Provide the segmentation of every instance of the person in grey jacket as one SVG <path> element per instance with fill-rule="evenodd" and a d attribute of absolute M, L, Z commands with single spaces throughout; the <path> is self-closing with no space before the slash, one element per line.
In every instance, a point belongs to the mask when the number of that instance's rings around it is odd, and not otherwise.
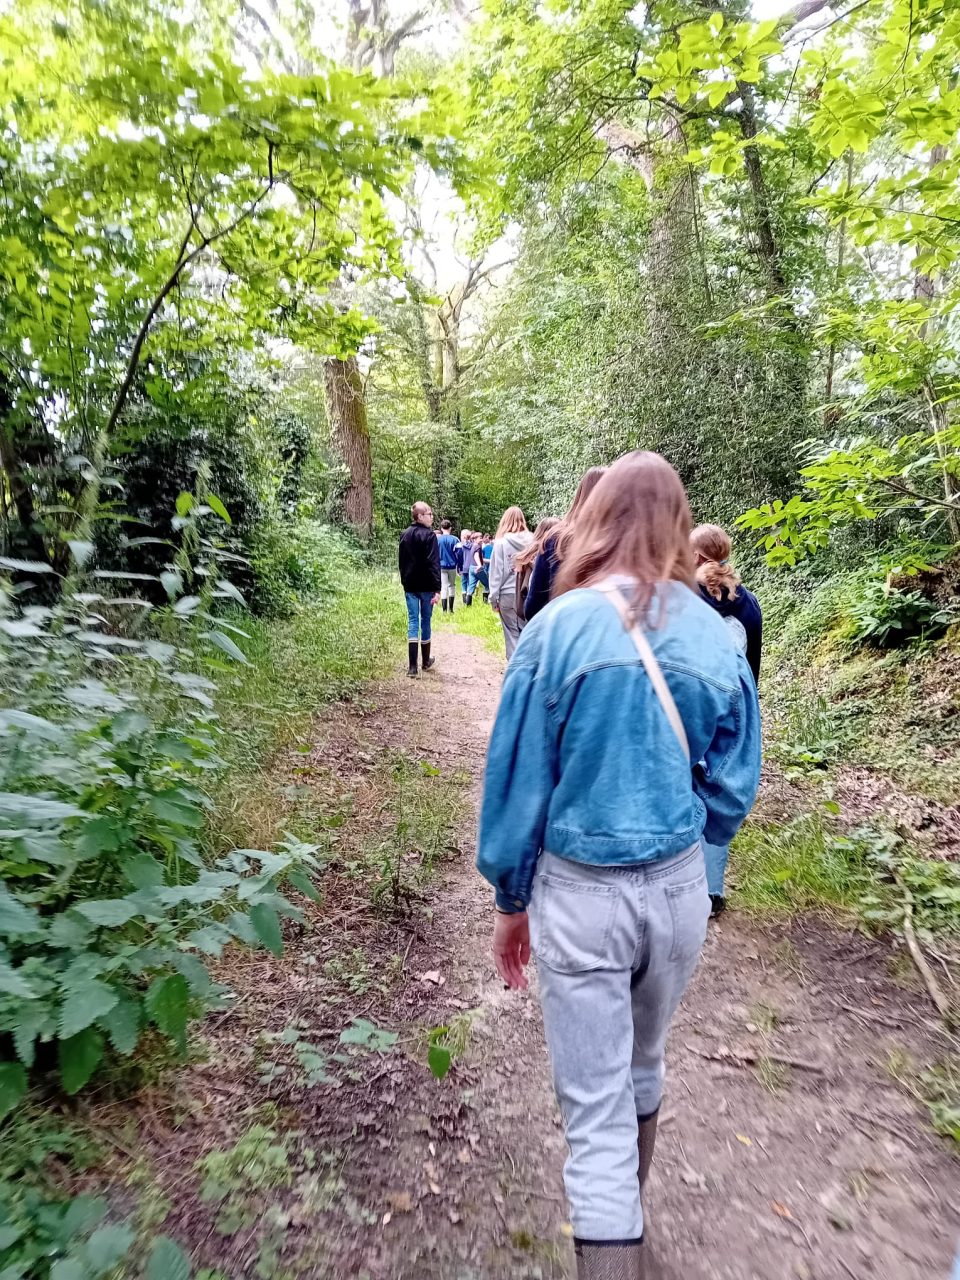
<path fill-rule="evenodd" d="M 499 613 L 505 640 L 506 657 L 509 663 L 524 625 L 517 608 L 517 576 L 514 561 L 516 554 L 528 546 L 532 537 L 521 509 L 514 505 L 504 512 L 495 536 L 491 560 L 489 601 L 494 610 Z"/>

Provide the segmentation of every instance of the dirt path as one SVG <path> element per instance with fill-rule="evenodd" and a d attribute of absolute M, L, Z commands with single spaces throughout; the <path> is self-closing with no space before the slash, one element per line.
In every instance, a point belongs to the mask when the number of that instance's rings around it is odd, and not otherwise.
<path fill-rule="evenodd" d="M 352 818 L 343 828 L 326 901 L 280 960 L 256 952 L 228 975 L 241 1000 L 212 1032 L 209 1060 L 193 1073 L 186 1116 L 145 1115 L 140 1136 L 173 1207 L 172 1233 L 193 1246 L 194 1260 L 231 1278 L 365 1277 L 369 1280 L 544 1280 L 571 1276 L 573 1261 L 560 1175 L 565 1145 L 551 1089 L 536 998 L 505 992 L 489 958 L 490 894 L 473 869 L 475 802 L 502 667 L 474 638 L 443 629 L 437 671 L 415 683 L 397 675 L 361 706 L 337 709 L 319 729 L 305 772 L 334 807 L 349 795 Z M 959 1228 L 956 1161 L 891 1072 L 911 1076 L 943 1050 L 921 997 L 884 974 L 884 945 L 808 922 L 759 928 L 731 912 L 710 934 L 703 963 L 673 1030 L 662 1132 L 647 1208 L 653 1280 L 928 1280 L 947 1276 Z M 352 831 L 368 840 L 385 821 L 377 763 L 398 752 L 474 778 L 457 793 L 457 852 L 412 914 L 373 914 L 353 871 Z M 198 1194 L 197 1159 L 247 1130 L 252 1114 L 282 1133 L 289 1176 L 267 1192 L 251 1191 L 247 1219 L 229 1233 Z M 441 1084 L 425 1068 L 424 1029 L 457 1019 L 470 1030 L 465 1052 Z M 357 1015 L 401 1033 L 395 1052 L 363 1057 L 333 1053 L 340 1028 Z M 329 1046 L 331 1083 L 308 1083 L 284 1066 L 283 1035 L 292 1024 L 313 1043 Z M 360 954 L 366 980 L 330 989 L 329 964 Z M 282 1071 L 264 1071 L 265 1035 Z M 303 756 L 288 763 L 302 786 Z"/>

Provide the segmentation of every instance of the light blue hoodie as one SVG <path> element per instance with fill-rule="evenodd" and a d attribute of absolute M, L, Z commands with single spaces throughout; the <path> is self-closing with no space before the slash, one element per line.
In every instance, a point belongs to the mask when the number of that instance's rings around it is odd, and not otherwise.
<path fill-rule="evenodd" d="M 488 755 L 477 854 L 478 869 L 495 886 L 497 905 L 505 911 L 524 910 L 528 901 L 537 858 L 543 850 L 577 862 L 606 866 L 644 863 L 678 853 L 703 836 L 713 844 L 728 844 L 751 808 L 758 788 L 761 755 L 760 720 L 755 682 L 744 657 L 737 650 L 721 617 L 687 587 L 673 583 L 660 586 L 646 633 L 683 720 L 694 766 L 692 770 L 643 668 L 634 643 L 612 603 L 596 591 L 581 588 L 555 600 L 525 627 L 506 675 Z"/>

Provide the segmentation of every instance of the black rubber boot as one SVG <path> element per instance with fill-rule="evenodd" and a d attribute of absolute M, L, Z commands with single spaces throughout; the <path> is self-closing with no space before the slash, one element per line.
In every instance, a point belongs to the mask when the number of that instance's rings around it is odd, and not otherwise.
<path fill-rule="evenodd" d="M 415 639 L 408 642 L 408 674 L 412 679 L 418 676 L 418 667 L 417 663 L 418 655 L 418 643 Z"/>
<path fill-rule="evenodd" d="M 638 1145 L 639 1159 L 638 1174 L 641 1192 L 645 1185 L 653 1157 L 655 1145 L 659 1111 L 659 1109 L 647 1117 L 638 1117 Z"/>
<path fill-rule="evenodd" d="M 436 659 L 432 657 L 430 652 L 431 648 L 431 641 L 421 643 L 422 661 L 422 669 L 425 671 L 429 670 L 436 664 Z"/>
<path fill-rule="evenodd" d="M 465 603 L 468 607 L 472 606 L 473 600 L 473 596 L 468 594 L 465 598 Z"/>
<path fill-rule="evenodd" d="M 716 895 L 710 894 L 711 906 L 710 918 L 715 918 L 721 915 L 726 910 L 726 903 L 725 896 L 721 895 Z"/>
<path fill-rule="evenodd" d="M 449 608 L 449 612 L 453 614 L 455 602 L 455 596 L 450 596 L 448 602 Z"/>
<path fill-rule="evenodd" d="M 642 1241 L 587 1241 L 575 1240 L 575 1246 L 578 1280 L 645 1280 L 644 1252 Z"/>
<path fill-rule="evenodd" d="M 443 612 L 447 612 L 447 601 L 445 597 L 441 599 L 441 607 Z"/>

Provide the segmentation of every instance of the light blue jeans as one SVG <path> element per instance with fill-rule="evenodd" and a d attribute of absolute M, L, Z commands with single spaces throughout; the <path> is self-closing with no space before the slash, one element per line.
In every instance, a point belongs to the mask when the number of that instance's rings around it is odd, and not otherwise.
<path fill-rule="evenodd" d="M 638 1117 L 650 1116 L 660 1105 L 663 1088 L 665 1043 L 671 1020 L 697 964 L 706 933 L 710 905 L 699 844 L 678 855 L 651 863 L 621 867 L 597 867 L 543 854 L 538 863 L 529 910 L 532 948 L 536 958 L 547 1042 L 570 1153 L 564 1172 L 575 1237 L 587 1241 L 639 1240 L 644 1230 L 638 1179 Z"/>
<path fill-rule="evenodd" d="M 729 845 L 720 846 L 712 845 L 704 841 L 702 845 L 705 861 L 708 892 L 712 895 L 724 895 L 724 880 L 729 852 Z"/>
<path fill-rule="evenodd" d="M 431 627 L 433 592 L 404 592 L 408 615 L 408 641 L 420 640 L 424 643 L 431 641 Z"/>

